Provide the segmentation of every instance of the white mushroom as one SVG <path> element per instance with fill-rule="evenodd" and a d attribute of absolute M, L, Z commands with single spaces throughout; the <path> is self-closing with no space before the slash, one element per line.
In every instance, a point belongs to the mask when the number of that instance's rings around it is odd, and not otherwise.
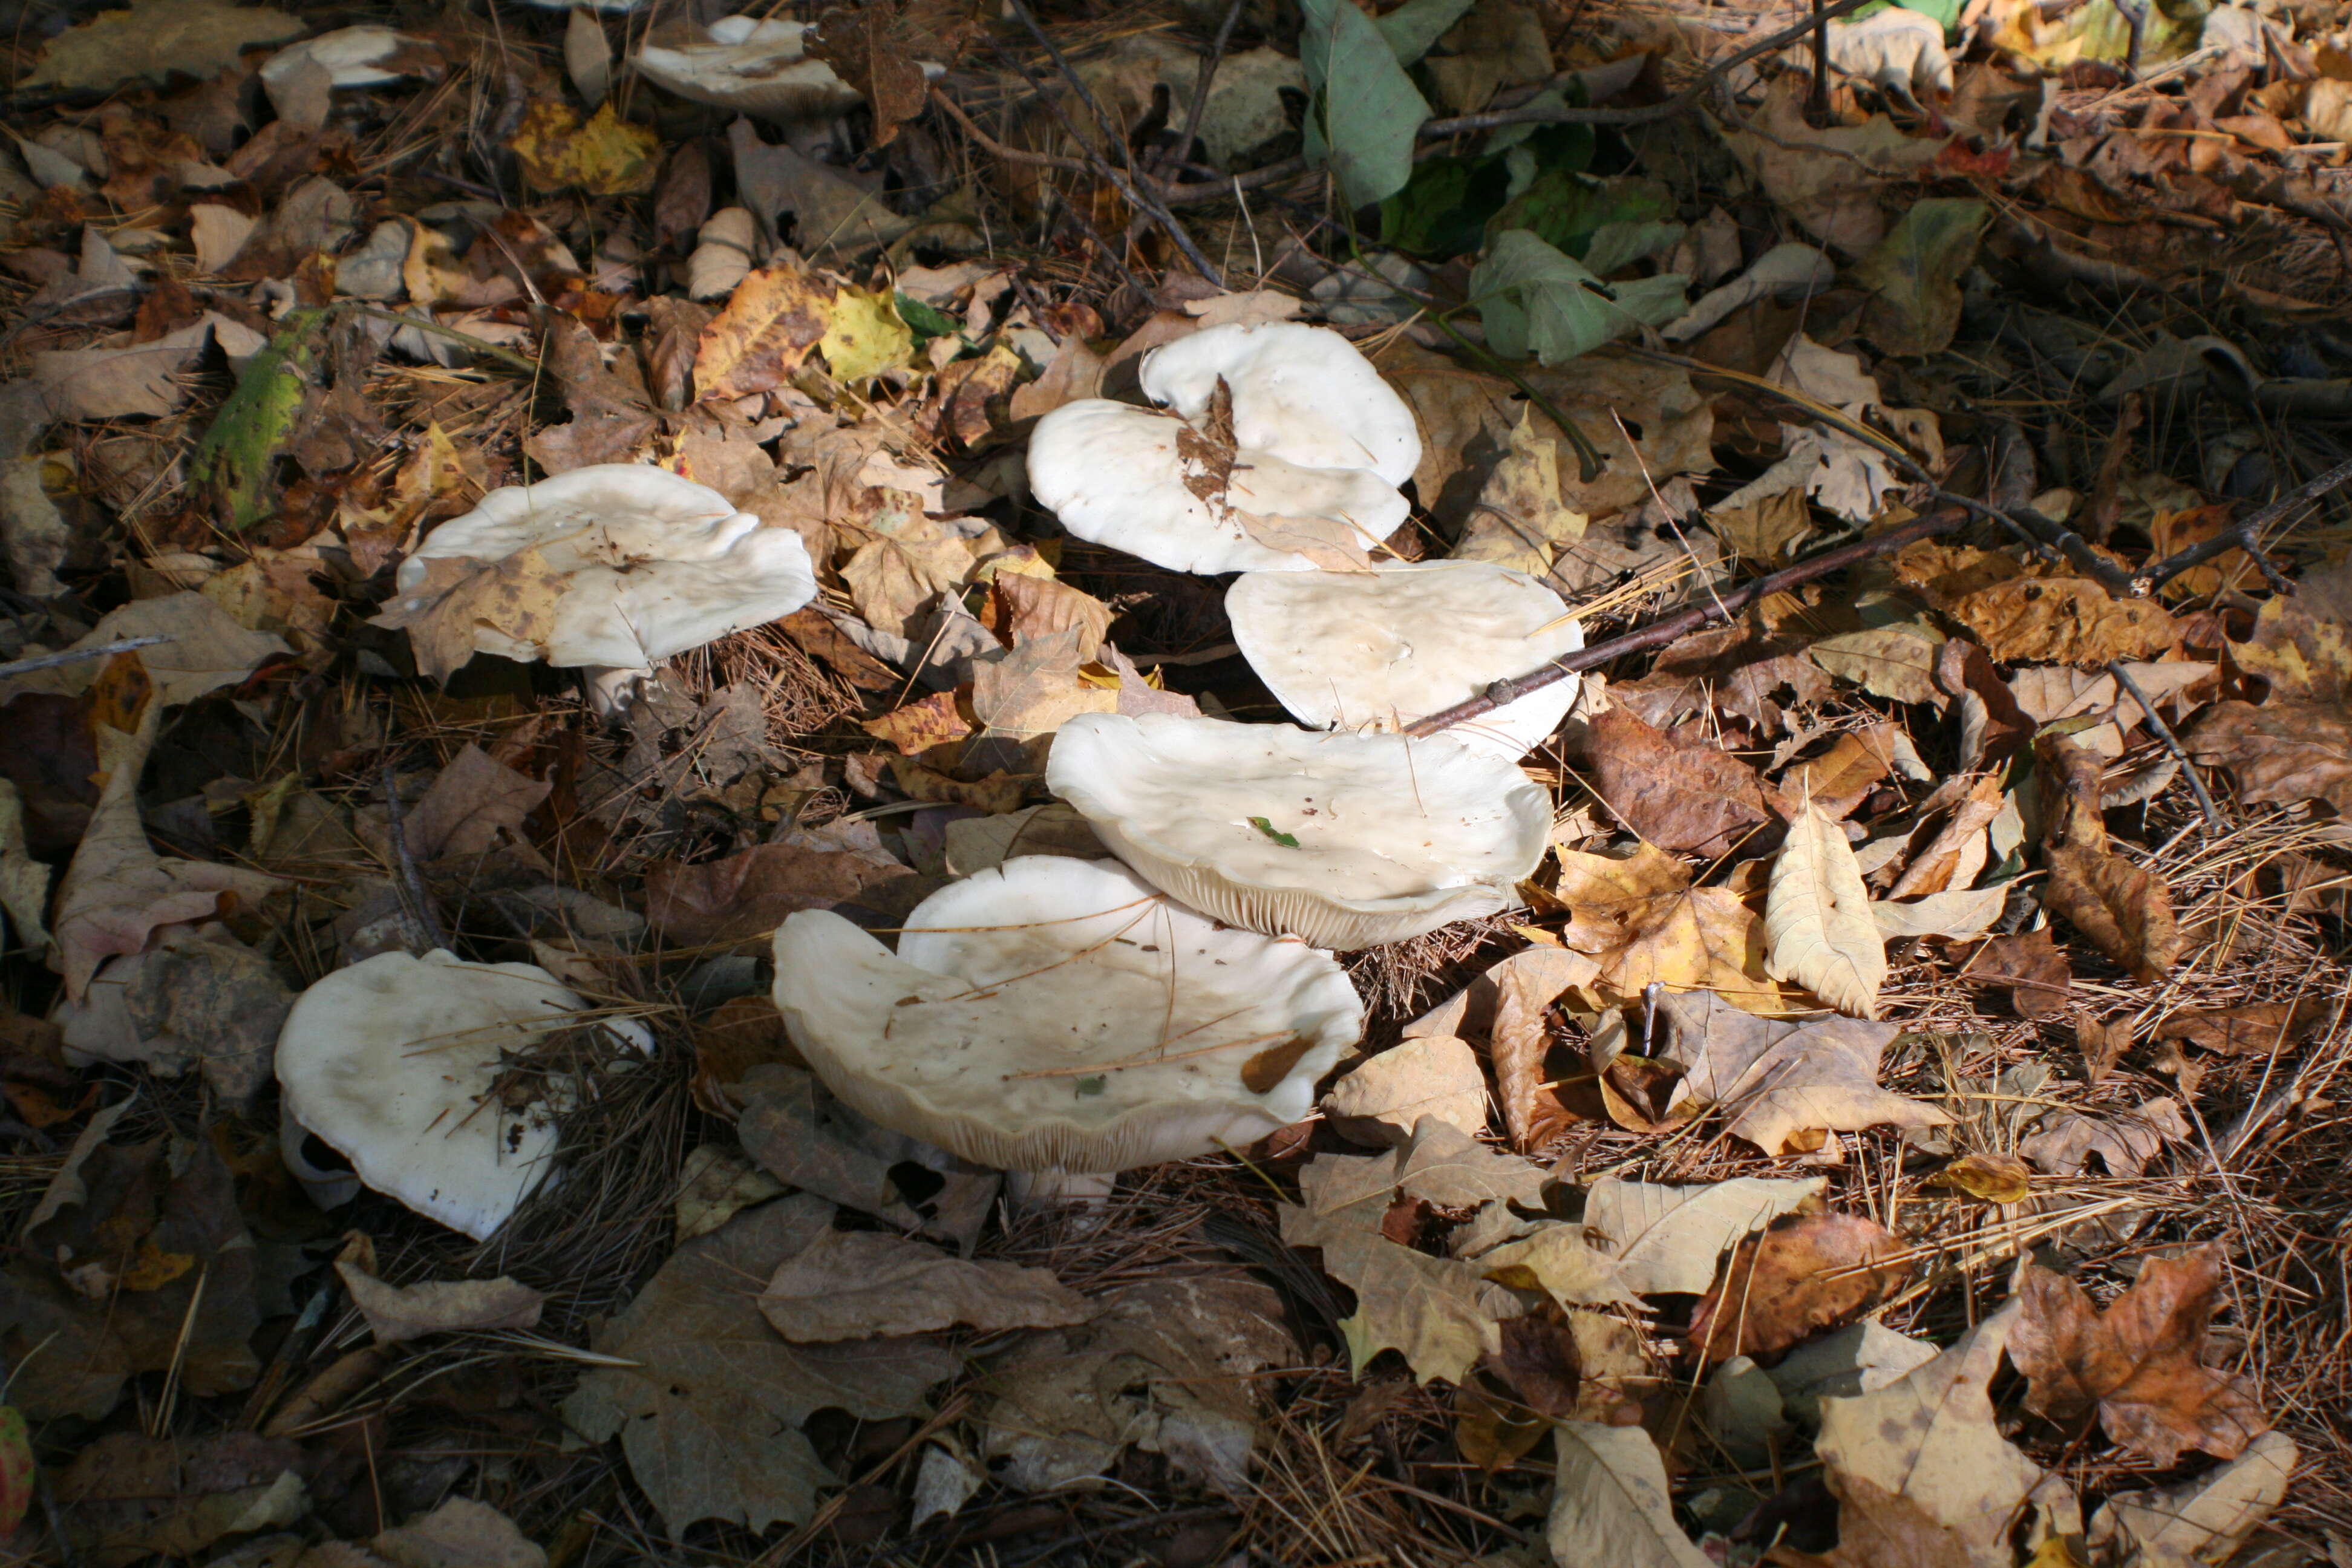
<path fill-rule="evenodd" d="M 757 238 L 754 217 L 748 209 L 738 206 L 720 209 L 704 222 L 698 233 L 698 245 L 688 259 L 688 294 L 699 301 L 729 295 L 750 272 Z"/>
<path fill-rule="evenodd" d="M 535 964 L 468 963 L 442 949 L 421 957 L 386 952 L 329 974 L 297 999 L 280 1034 L 277 1055 L 289 1152 L 299 1152 L 301 1131 L 315 1136 L 348 1158 L 360 1181 L 422 1214 L 478 1240 L 494 1234 L 548 1174 L 564 1088 L 517 1110 L 500 1090 L 506 1059 L 574 1022 L 589 1004 Z M 650 1050 L 651 1037 L 641 1024 L 622 1019 L 601 1026 L 618 1041 Z M 297 1160 L 297 1173 L 326 1174 L 309 1162 Z"/>
<path fill-rule="evenodd" d="M 355 26 L 336 29 L 278 50 L 258 70 L 266 88 L 275 89 L 308 63 L 323 68 L 332 88 L 383 85 L 417 75 L 438 76 L 443 64 L 439 50 L 428 40 L 379 26 Z"/>
<path fill-rule="evenodd" d="M 1257 542 L 1241 515 L 1318 518 L 1343 524 L 1361 549 L 1371 549 L 1406 520 L 1410 507 L 1393 487 L 1368 469 L 1307 469 L 1265 453 L 1239 453 L 1223 500 L 1215 502 L 1200 493 L 1205 468 L 1179 448 L 1191 426 L 1171 415 L 1108 400 L 1087 399 L 1065 405 L 1042 417 L 1033 432 L 1026 463 L 1034 494 L 1074 535 L 1141 557 L 1171 570 L 1211 574 L 1240 571 L 1306 571 L 1317 565 L 1309 556 Z"/>
<path fill-rule="evenodd" d="M 1145 356 L 1139 374 L 1145 395 L 1193 422 L 1205 417 L 1220 377 L 1231 390 L 1235 446 L 1247 452 L 1271 455 L 1300 466 L 1318 468 L 1369 468 L 1394 487 L 1414 475 L 1423 447 L 1412 410 L 1353 344 L 1334 330 L 1293 321 L 1211 327 L 1157 348 Z"/>
<path fill-rule="evenodd" d="M 1315 1081 L 1360 1034 L 1361 1004 L 1336 962 L 1302 943 L 1225 929 L 1170 902 L 1116 864 L 1032 856 L 949 886 L 910 913 L 896 957 L 863 930 L 828 910 L 793 912 L 776 933 L 774 997 L 793 1042 L 835 1095 L 877 1122 L 984 1164 L 1017 1171 L 1114 1172 L 1243 1145 L 1308 1114 Z"/>
<path fill-rule="evenodd" d="M 582 467 L 534 485 L 492 490 L 473 511 L 438 527 L 398 568 L 395 597 L 377 624 L 410 628 L 424 664 L 445 665 L 457 648 L 558 666 L 646 669 L 657 660 L 791 614 L 816 595 L 814 573 L 800 536 L 737 510 L 717 491 L 648 464 Z M 504 574 L 494 594 L 477 581 L 485 574 Z M 433 570 L 435 562 L 467 563 L 464 568 Z"/>
<path fill-rule="evenodd" d="M 1478 695 L 1494 680 L 1524 675 L 1583 645 L 1581 628 L 1555 592 L 1524 573 L 1486 562 L 1440 562 L 1385 567 L 1376 572 L 1251 573 L 1237 578 L 1224 599 L 1235 642 L 1255 671 L 1292 716 L 1317 728 L 1393 730 Z M 1512 701 L 1475 721 L 1442 731 L 1446 737 L 1517 758 L 1551 734 L 1573 700 L 1580 683 L 1573 676 Z"/>
<path fill-rule="evenodd" d="M 1534 870 L 1546 847 L 1552 816 L 1547 795 L 1507 760 L 1454 743 L 1386 734 L 1332 733 L 1166 715 L 1092 715 L 1069 720 L 1057 733 L 1047 766 L 1047 786 L 1086 816 L 1107 846 L 1150 883 L 1204 914 L 1258 931 L 1295 933 L 1319 947 L 1349 950 L 1400 940 L 1514 904 L 1517 882 Z"/>
<path fill-rule="evenodd" d="M 1099 398 L 1068 403 L 1042 417 L 1032 436 L 1027 466 L 1033 491 L 1071 533 L 1176 570 L 1201 573 L 1309 570 L 1321 563 L 1261 524 L 1290 517 L 1320 521 L 1356 551 L 1370 551 L 1404 521 L 1410 509 L 1395 488 L 1414 472 L 1422 449 L 1412 411 L 1346 338 L 1325 328 L 1276 322 L 1208 328 L 1149 353 L 1139 370 L 1144 392 L 1171 411 L 1168 416 Z M 1230 397 L 1232 462 L 1226 485 L 1213 470 L 1213 407 L 1221 381 Z"/>
<path fill-rule="evenodd" d="M 823 60 L 806 58 L 806 37 L 812 25 L 781 18 L 758 19 L 739 14 L 724 17 L 702 28 L 689 26 L 658 31 L 631 59 L 639 73 L 681 98 L 771 120 L 797 121 L 822 119 L 844 113 L 864 100 Z M 934 79 L 944 74 L 943 66 L 922 61 L 925 76 Z"/>

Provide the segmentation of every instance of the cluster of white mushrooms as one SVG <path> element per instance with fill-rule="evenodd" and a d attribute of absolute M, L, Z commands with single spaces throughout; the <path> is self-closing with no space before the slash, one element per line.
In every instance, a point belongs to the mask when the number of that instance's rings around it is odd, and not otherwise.
<path fill-rule="evenodd" d="M 1416 739 L 1404 727 L 1581 645 L 1562 599 L 1529 576 L 1486 563 L 1438 562 L 1338 571 L 1259 542 L 1265 518 L 1343 523 L 1370 552 L 1404 521 L 1421 445 L 1412 412 L 1349 342 L 1328 329 L 1276 323 L 1212 327 L 1151 352 L 1139 373 L 1153 408 L 1097 399 L 1067 404 L 1039 421 L 1029 449 L 1031 488 L 1071 533 L 1183 572 L 1240 574 L 1226 595 L 1236 646 L 1297 725 L 1173 716 L 1081 715 L 1053 737 L 1045 784 L 1086 819 L 1117 862 L 1031 854 L 949 885 L 911 911 L 893 950 L 838 913 L 797 911 L 774 934 L 774 999 L 794 1045 L 836 1096 L 882 1125 L 1063 1192 L 1118 1171 L 1244 1144 L 1307 1114 L 1316 1083 L 1361 1034 L 1362 1006 L 1332 952 L 1398 941 L 1510 906 L 1549 841 L 1550 804 L 1517 762 L 1560 722 L 1576 686 L 1564 680 L 1470 725 Z M 530 964 L 470 964 L 442 952 L 369 959 L 312 986 L 291 1013 L 278 1048 L 290 1155 L 310 1135 L 342 1152 L 361 1181 L 474 1237 L 490 1235 L 541 1179 L 561 1105 L 518 1109 L 499 1093 L 503 1062 L 534 1037 L 582 1019 L 583 1001 Z M 738 514 L 718 495 L 656 468 L 590 468 L 492 496 L 436 531 L 400 571 L 409 615 L 426 613 L 437 560 L 495 574 L 523 556 L 562 581 L 553 609 L 522 634 L 479 615 L 476 647 L 512 657 L 629 673 L 711 637 L 791 613 L 814 596 L 814 577 L 796 535 Z M 600 1025 L 645 1044 L 636 1025 Z"/>

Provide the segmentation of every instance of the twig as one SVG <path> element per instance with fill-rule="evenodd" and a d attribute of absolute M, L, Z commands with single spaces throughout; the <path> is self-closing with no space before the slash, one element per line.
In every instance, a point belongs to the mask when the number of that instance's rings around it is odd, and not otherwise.
<path fill-rule="evenodd" d="M 1415 737 L 1431 735 L 1489 712 L 1576 673 L 1624 656 L 1669 644 L 1718 620 L 1727 619 L 1764 596 L 1822 577 L 1864 560 L 1888 554 L 1916 542 L 1958 529 L 1969 515 L 1959 508 L 1947 508 L 1899 525 L 1875 536 L 1840 546 L 1729 591 L 1710 603 L 1691 607 L 1633 632 L 1568 654 L 1527 675 L 1489 684 L 1484 694 L 1407 725 L 1402 733 Z"/>
<path fill-rule="evenodd" d="M 1233 0 L 1199 71 L 1194 90 L 1181 133 L 1172 150 L 1172 155 L 1179 159 L 1188 158 L 1203 115 L 1212 86 L 1243 8 L 1244 0 Z"/>
<path fill-rule="evenodd" d="M 2220 836 L 2226 827 L 2208 790 L 2183 745 L 2166 721 L 2157 713 L 2153 704 L 2133 679 L 2124 659 L 2111 661 L 2106 668 L 2140 708 L 2149 728 L 2177 759 L 2192 789 L 2210 833 Z"/>
<path fill-rule="evenodd" d="M 165 635 L 148 635 L 87 647 L 70 648 L 0 664 L 0 679 L 27 673 L 175 640 Z"/>
<path fill-rule="evenodd" d="M 2181 574 L 2233 548 L 2242 549 L 2254 561 L 2273 592 L 2287 593 L 2293 588 L 2259 544 L 2258 533 L 2295 508 L 2325 496 L 2352 479 L 2352 460 L 2347 460 L 2323 472 L 2291 493 L 2234 522 L 2212 539 L 2189 547 L 2145 568 L 2134 577 L 2137 592 L 2150 593 Z"/>
<path fill-rule="evenodd" d="M 389 756 L 383 765 L 383 781 L 387 801 L 387 835 L 401 878 L 404 902 L 413 906 L 407 912 L 415 927 L 412 938 L 425 942 L 427 951 L 450 948 L 450 942 L 439 924 L 417 864 L 406 841 L 403 806 L 399 796 L 396 764 Z"/>
<path fill-rule="evenodd" d="M 1807 111 L 1815 126 L 1828 125 L 1830 105 L 1829 75 L 1830 56 L 1828 25 L 1821 0 L 1811 0 L 1812 25 L 1813 69 Z"/>

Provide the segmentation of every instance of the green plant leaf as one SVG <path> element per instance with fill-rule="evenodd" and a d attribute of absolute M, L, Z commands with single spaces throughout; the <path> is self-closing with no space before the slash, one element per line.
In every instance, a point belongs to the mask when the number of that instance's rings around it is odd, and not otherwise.
<path fill-rule="evenodd" d="M 1469 9 L 1474 0 L 1407 0 L 1406 4 L 1375 19 L 1374 26 L 1402 65 L 1410 66 L 1425 54 L 1429 47 Z"/>
<path fill-rule="evenodd" d="M 1526 190 L 1503 208 L 1491 225 L 1495 232 L 1525 228 L 1551 247 L 1573 258 L 1583 258 L 1592 238 L 1605 225 L 1671 220 L 1675 211 L 1675 198 L 1661 183 L 1631 175 L 1597 179 L 1586 177 L 1575 167 L 1549 163 Z"/>
<path fill-rule="evenodd" d="M 962 324 L 957 318 L 901 292 L 897 292 L 895 301 L 899 317 L 911 331 L 919 345 L 931 338 L 961 334 Z"/>
<path fill-rule="evenodd" d="M 276 459 L 304 402 L 314 350 L 313 334 L 327 314 L 320 309 L 290 311 L 282 329 L 247 361 L 236 387 L 223 405 L 192 456 L 191 477 L 211 492 L 225 526 L 232 533 L 243 533 L 274 513 L 271 480 Z"/>
<path fill-rule="evenodd" d="M 1375 204 L 1404 188 L 1412 175 L 1415 136 L 1431 111 L 1379 29 L 1350 0 L 1300 0 L 1306 22 L 1300 39 L 1301 60 L 1313 97 L 1305 128 L 1308 153 L 1328 159 L 1345 201 L 1353 208 Z"/>
<path fill-rule="evenodd" d="M 1286 847 L 1296 848 L 1300 847 L 1297 837 L 1275 828 L 1268 818 L 1262 816 L 1254 816 L 1249 819 L 1251 825 L 1271 840 Z"/>
<path fill-rule="evenodd" d="M 1633 263 L 1671 249 L 1686 233 L 1685 225 L 1647 219 L 1632 222 L 1612 220 L 1601 226 L 1590 237 L 1582 258 L 1588 269 L 1603 278 Z"/>
<path fill-rule="evenodd" d="M 1683 276 L 1673 274 L 1611 285 L 1527 229 L 1512 229 L 1499 235 L 1471 277 L 1471 296 L 1479 305 L 1489 347 L 1507 358 L 1533 355 L 1547 364 L 1563 363 L 1643 326 L 1669 321 L 1685 307 Z"/>
<path fill-rule="evenodd" d="M 1976 258 L 1979 237 L 1989 220 L 1989 209 L 1983 201 L 1966 198 L 1919 199 L 1854 270 L 1853 277 L 1872 295 L 1865 305 L 1861 330 L 1885 353 L 1900 356 L 1938 353 L 1950 343 L 1958 325 L 1962 305 L 1959 280 Z"/>
<path fill-rule="evenodd" d="M 1381 237 L 1383 244 L 1413 256 L 1442 259 L 1478 248 L 1487 222 L 1505 205 L 1509 174 L 1501 160 L 1492 157 L 1439 157 L 1416 163 L 1408 185 L 1381 203 Z"/>

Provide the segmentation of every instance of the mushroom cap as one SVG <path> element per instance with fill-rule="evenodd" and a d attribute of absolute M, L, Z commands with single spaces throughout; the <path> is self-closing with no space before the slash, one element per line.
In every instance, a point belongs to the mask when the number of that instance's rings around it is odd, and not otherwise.
<path fill-rule="evenodd" d="M 1557 593 L 1526 574 L 1491 563 L 1447 561 L 1381 568 L 1372 573 L 1311 572 L 1244 574 L 1231 585 L 1224 599 L 1235 642 L 1254 670 L 1292 715 L 1311 727 L 1394 729 L 1476 696 L 1495 680 L 1524 675 L 1583 645 L 1582 630 Z M 1573 700 L 1580 683 L 1572 676 L 1512 701 L 1479 720 L 1442 731 L 1447 738 L 1517 759 L 1553 732 Z"/>
<path fill-rule="evenodd" d="M 745 113 L 782 120 L 818 118 L 845 112 L 864 100 L 824 61 L 805 58 L 805 37 L 811 25 L 780 18 L 763 19 L 730 15 L 703 29 L 705 39 L 641 46 L 632 61 L 639 73 L 678 97 Z"/>
<path fill-rule="evenodd" d="M 439 949 L 420 957 L 386 952 L 328 974 L 297 998 L 281 1030 L 275 1062 L 287 1112 L 296 1123 L 344 1154 L 364 1184 L 479 1241 L 493 1234 L 544 1177 L 558 1137 L 551 1108 L 541 1103 L 518 1113 L 505 1107 L 496 1090 L 504 1054 L 522 1050 L 566 1024 L 590 1005 L 537 964 L 471 963 Z M 652 1039 L 641 1024 L 622 1019 L 603 1027 L 645 1050 Z"/>
<path fill-rule="evenodd" d="M 829 910 L 797 910 L 776 931 L 774 998 L 794 1043 L 835 1094 L 877 1122 L 999 1169 L 1114 1172 L 1242 1145 L 1309 1113 L 1314 1083 L 1360 1035 L 1362 1005 L 1336 961 L 1301 942 L 1226 929 L 1170 902 L 1120 866 L 1055 857 L 1021 858 L 941 889 L 908 914 L 897 957 L 865 931 Z"/>
<path fill-rule="evenodd" d="M 264 81 L 273 86 L 283 82 L 303 60 L 314 61 L 329 73 L 331 87 L 341 88 L 380 85 L 400 80 L 418 73 L 403 63 L 390 63 L 408 50 L 432 48 L 426 41 L 383 26 L 361 25 L 332 30 L 279 50 L 258 68 Z"/>
<path fill-rule="evenodd" d="M 427 561 L 440 557 L 498 561 L 533 546 L 570 580 L 554 608 L 552 632 L 542 645 L 477 625 L 476 648 L 526 662 L 542 658 L 551 666 L 643 667 L 724 636 L 788 616 L 814 598 L 817 584 L 805 547 L 795 531 L 764 527 L 755 514 L 738 511 L 719 492 L 652 465 L 614 464 L 579 468 L 530 486 L 494 489 L 471 512 L 441 524 L 399 567 L 395 585 L 405 594 L 425 583 Z M 424 603 L 411 600 L 399 608 L 422 610 Z"/>
<path fill-rule="evenodd" d="M 1127 552 L 1171 570 L 1208 574 L 1242 571 L 1288 572 L 1313 569 L 1308 556 L 1257 543 L 1234 517 L 1221 512 L 1190 489 L 1177 437 L 1188 428 L 1179 417 L 1100 398 L 1068 403 L 1041 417 L 1032 433 L 1026 468 L 1035 498 L 1075 536 Z M 1238 452 L 1226 496 L 1234 508 L 1265 516 L 1323 516 L 1349 525 L 1366 550 L 1376 546 L 1407 519 L 1410 507 L 1394 487 L 1366 468 L 1307 468 L 1272 454 L 1244 449 Z"/>
<path fill-rule="evenodd" d="M 1204 418 L 1220 376 L 1231 389 L 1235 446 L 1314 468 L 1370 468 L 1393 487 L 1414 475 L 1423 447 L 1412 410 L 1353 344 L 1331 329 L 1294 322 L 1210 327 L 1149 352 L 1139 371 L 1145 395 L 1194 421 Z"/>
<path fill-rule="evenodd" d="M 1515 904 L 1517 883 L 1533 870 L 1546 850 L 1552 817 L 1547 795 L 1507 760 L 1451 742 L 1174 716 L 1089 714 L 1068 721 L 1057 733 L 1047 764 L 1048 788 L 1077 809 L 1118 856 L 1153 886 L 1213 918 L 1259 931 L 1295 933 L 1318 947 L 1349 950 L 1400 940 Z"/>

